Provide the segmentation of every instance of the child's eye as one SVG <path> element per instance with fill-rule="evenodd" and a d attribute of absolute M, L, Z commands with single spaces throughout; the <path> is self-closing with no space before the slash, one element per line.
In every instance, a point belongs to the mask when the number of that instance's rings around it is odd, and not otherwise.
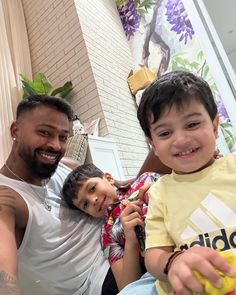
<path fill-rule="evenodd" d="M 192 122 L 188 124 L 187 125 L 188 130 L 189 129 L 193 129 L 197 127 L 199 127 L 197 126 L 201 123 L 199 122 Z"/>
<path fill-rule="evenodd" d="M 164 138 L 170 136 L 171 132 L 169 131 L 165 131 L 161 132 L 157 135 L 160 137 Z"/>
<path fill-rule="evenodd" d="M 88 206 L 88 202 L 86 201 L 84 201 L 82 206 L 83 210 L 86 210 Z"/>
<path fill-rule="evenodd" d="M 90 192 L 95 192 L 96 188 L 96 185 L 94 185 L 90 188 Z"/>

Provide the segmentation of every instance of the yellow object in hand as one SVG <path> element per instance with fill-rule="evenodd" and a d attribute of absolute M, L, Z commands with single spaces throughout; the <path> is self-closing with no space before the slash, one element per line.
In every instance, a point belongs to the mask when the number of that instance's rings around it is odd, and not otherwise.
<path fill-rule="evenodd" d="M 233 250 L 223 252 L 219 252 L 220 255 L 224 257 L 226 261 L 230 264 L 235 271 L 235 276 L 231 277 L 230 277 L 219 271 L 219 274 L 222 279 L 224 283 L 222 287 L 221 288 L 217 288 L 212 285 L 209 281 L 200 274 L 197 272 L 194 273 L 200 282 L 204 287 L 204 294 L 209 295 L 231 295 L 236 294 L 236 256 L 234 252 L 233 254 Z"/>

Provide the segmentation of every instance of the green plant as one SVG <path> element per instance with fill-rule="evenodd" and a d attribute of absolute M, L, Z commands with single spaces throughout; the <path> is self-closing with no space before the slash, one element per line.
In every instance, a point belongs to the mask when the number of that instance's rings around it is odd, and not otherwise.
<path fill-rule="evenodd" d="M 22 83 L 23 93 L 23 99 L 31 95 L 36 95 L 34 94 L 43 95 L 58 96 L 62 98 L 67 98 L 69 94 L 72 90 L 73 86 L 71 81 L 66 82 L 63 86 L 60 87 L 55 89 L 47 78 L 43 73 L 39 73 L 34 76 L 33 80 L 30 80 L 29 78 L 22 74 L 20 74 L 20 79 Z"/>

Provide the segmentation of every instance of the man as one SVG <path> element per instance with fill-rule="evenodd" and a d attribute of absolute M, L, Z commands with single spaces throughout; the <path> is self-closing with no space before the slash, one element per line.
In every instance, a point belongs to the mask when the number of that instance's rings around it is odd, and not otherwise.
<path fill-rule="evenodd" d="M 61 99 L 47 96 L 32 96 L 20 102 L 17 111 L 17 117 L 10 130 L 13 141 L 12 151 L 0 171 L 0 295 L 21 294 L 18 284 L 18 272 L 23 282 L 24 294 L 36 294 L 38 289 L 41 295 L 45 289 L 45 294 L 55 295 L 60 294 L 70 295 L 85 294 L 115 294 L 116 286 L 111 282 L 113 293 L 105 285 L 110 282 L 109 266 L 103 255 L 100 245 L 100 223 L 91 219 L 87 216 L 67 208 L 60 197 L 60 191 L 64 180 L 70 171 L 68 167 L 59 162 L 65 153 L 67 140 L 73 113 L 69 105 Z M 24 283 L 26 275 L 28 280 Z M 33 285 L 33 290 L 28 288 Z"/>
<path fill-rule="evenodd" d="M 70 107 L 65 101 L 58 98 L 46 96 L 32 96 L 19 103 L 17 110 L 16 121 L 12 124 L 10 129 L 13 142 L 12 150 L 6 162 L 0 170 L 0 295 L 21 295 L 18 280 L 25 295 L 91 295 L 110 295 L 118 293 L 114 278 L 103 255 L 100 244 L 101 221 L 92 219 L 88 216 L 66 207 L 60 195 L 63 182 L 71 169 L 60 162 L 65 152 L 73 113 Z M 146 161 L 144 166 L 152 169 L 149 164 L 155 165 L 155 170 L 160 173 L 165 171 L 159 160 L 153 161 L 154 154 L 150 154 L 150 160 Z M 63 162 L 74 168 L 74 164 L 63 159 Z"/>

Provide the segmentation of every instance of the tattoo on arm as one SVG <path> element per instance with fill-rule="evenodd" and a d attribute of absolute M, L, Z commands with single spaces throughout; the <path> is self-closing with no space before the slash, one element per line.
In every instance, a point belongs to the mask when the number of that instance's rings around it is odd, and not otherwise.
<path fill-rule="evenodd" d="M 16 278 L 10 275 L 3 271 L 0 271 L 0 295 L 23 295 L 20 290 L 19 285 L 18 287 L 18 282 Z"/>
<path fill-rule="evenodd" d="M 1 211 L 5 208 L 3 207 L 7 208 L 5 207 L 12 209 L 14 211 L 16 210 L 15 205 L 15 199 L 17 199 L 13 196 L 9 195 L 1 195 L 0 198 L 0 211 Z"/>

